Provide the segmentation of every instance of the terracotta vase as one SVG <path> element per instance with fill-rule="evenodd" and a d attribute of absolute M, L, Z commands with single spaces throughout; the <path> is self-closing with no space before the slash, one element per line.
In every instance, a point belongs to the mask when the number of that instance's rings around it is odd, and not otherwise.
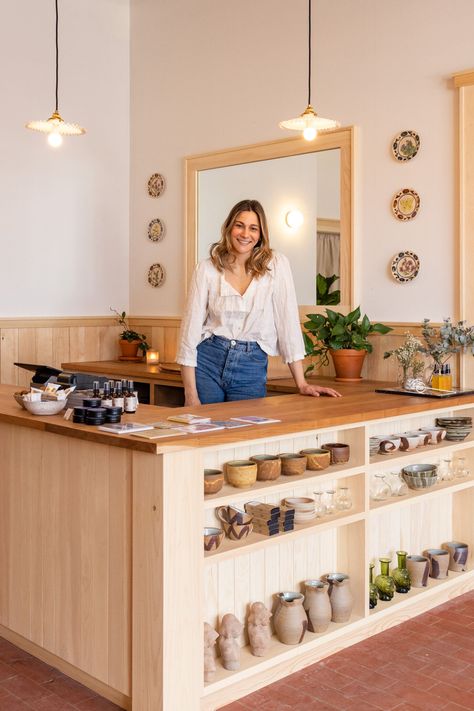
<path fill-rule="evenodd" d="M 329 350 L 332 357 L 336 374 L 335 380 L 342 382 L 357 382 L 361 380 L 361 372 L 366 354 L 366 350 L 344 349 L 338 350 Z"/>
<path fill-rule="evenodd" d="M 351 589 L 349 576 L 341 573 L 335 573 L 322 577 L 329 583 L 329 594 L 332 613 L 331 621 L 341 623 L 349 621 L 353 607 L 353 595 Z"/>
<path fill-rule="evenodd" d="M 274 615 L 274 625 L 278 640 L 284 644 L 291 645 L 301 644 L 308 625 L 306 613 L 303 607 L 304 596 L 300 593 L 294 592 L 282 592 L 277 594 L 278 601 L 278 605 Z"/>
<path fill-rule="evenodd" d="M 122 357 L 129 358 L 134 358 L 138 357 L 138 349 L 141 341 L 131 341 L 120 339 L 119 344 Z"/>
<path fill-rule="evenodd" d="M 304 609 L 306 610 L 308 618 L 308 627 L 309 631 L 319 633 L 326 631 L 331 620 L 332 610 L 328 593 L 329 587 L 329 583 L 319 580 L 307 580 L 305 583 L 305 594 Z"/>
<path fill-rule="evenodd" d="M 411 555 L 407 557 L 406 567 L 409 573 L 412 587 L 416 587 L 419 588 L 427 586 L 430 568 L 430 563 L 428 557 L 417 555 Z"/>

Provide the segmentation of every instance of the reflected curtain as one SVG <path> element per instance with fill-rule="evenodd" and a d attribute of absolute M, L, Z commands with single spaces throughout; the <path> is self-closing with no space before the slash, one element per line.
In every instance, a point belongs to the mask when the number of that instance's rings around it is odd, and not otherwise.
<path fill-rule="evenodd" d="M 317 231 L 317 272 L 326 277 L 332 276 L 334 274 L 340 277 L 340 234 L 336 233 L 322 232 Z M 337 281 L 330 289 L 330 291 L 339 288 Z"/>

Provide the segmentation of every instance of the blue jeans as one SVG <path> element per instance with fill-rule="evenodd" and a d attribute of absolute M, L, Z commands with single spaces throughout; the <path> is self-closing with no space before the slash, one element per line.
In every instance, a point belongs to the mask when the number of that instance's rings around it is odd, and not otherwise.
<path fill-rule="evenodd" d="M 237 341 L 213 335 L 199 344 L 197 351 L 196 384 L 199 397 L 202 404 L 259 398 L 266 396 L 266 384 L 268 359 L 267 355 L 256 342 Z"/>

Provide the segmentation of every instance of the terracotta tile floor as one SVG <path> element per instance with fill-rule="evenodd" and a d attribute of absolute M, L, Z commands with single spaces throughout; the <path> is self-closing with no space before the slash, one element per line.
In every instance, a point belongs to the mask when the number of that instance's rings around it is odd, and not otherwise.
<path fill-rule="evenodd" d="M 453 711 L 474 710 L 474 590 L 429 612 L 366 640 L 225 707 L 221 711 L 359 711 L 381 710 L 386 711 Z M 0 638 L 0 711 L 120 711 L 118 707 L 54 669 Z M 186 711 L 179 708 L 166 711 Z"/>
<path fill-rule="evenodd" d="M 221 711 L 346 711 L 369 711 L 374 710 L 395 711 L 474 711 L 474 591 L 458 597 L 422 615 L 370 638 L 222 708 Z"/>

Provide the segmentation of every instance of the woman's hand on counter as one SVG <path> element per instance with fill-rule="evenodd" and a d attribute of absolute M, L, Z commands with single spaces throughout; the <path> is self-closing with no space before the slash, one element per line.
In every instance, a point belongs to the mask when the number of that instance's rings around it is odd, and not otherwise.
<path fill-rule="evenodd" d="M 307 383 L 307 382 L 299 386 L 299 393 L 303 395 L 318 397 L 321 395 L 332 397 L 342 397 L 339 392 L 331 388 L 314 385 Z"/>

